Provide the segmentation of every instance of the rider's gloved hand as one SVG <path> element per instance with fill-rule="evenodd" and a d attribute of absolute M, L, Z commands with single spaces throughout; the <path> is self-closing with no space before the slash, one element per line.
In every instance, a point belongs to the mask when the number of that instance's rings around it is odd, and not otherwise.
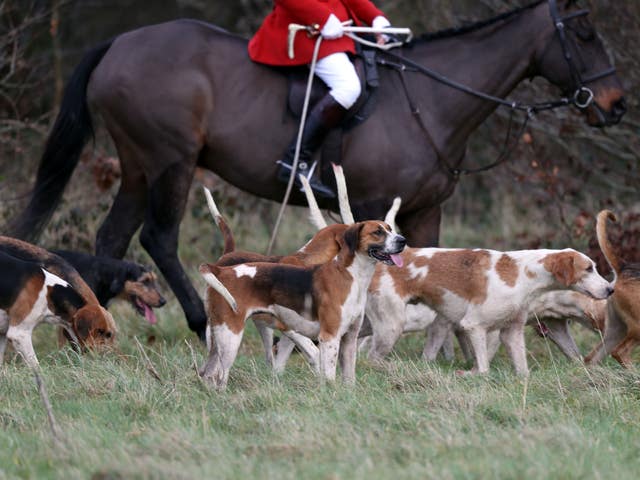
<path fill-rule="evenodd" d="M 333 14 L 331 13 L 320 32 L 321 36 L 325 39 L 335 39 L 343 36 L 344 32 L 343 26 L 339 19 Z"/>
<path fill-rule="evenodd" d="M 374 18 L 372 23 L 372 27 L 376 29 L 380 29 L 385 28 L 391 26 L 391 25 L 388 19 L 382 16 L 378 16 Z M 389 41 L 389 36 L 382 34 L 376 34 L 377 43 L 380 45 L 384 45 L 385 43 Z"/>

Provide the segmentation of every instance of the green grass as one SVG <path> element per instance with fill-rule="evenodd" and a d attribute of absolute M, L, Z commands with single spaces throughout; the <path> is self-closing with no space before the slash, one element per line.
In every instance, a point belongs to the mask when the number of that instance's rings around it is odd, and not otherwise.
<path fill-rule="evenodd" d="M 589 369 L 566 362 L 556 350 L 537 338 L 529 337 L 531 376 L 527 384 L 513 375 L 510 364 L 501 352 L 492 366 L 492 374 L 483 378 L 460 378 L 454 371 L 465 366 L 460 362 L 426 365 L 420 358 L 422 337 L 415 335 L 404 338 L 387 364 L 380 366 L 359 359 L 357 385 L 350 389 L 339 384 L 322 387 L 298 355 L 280 378 L 274 377 L 265 365 L 255 330 L 250 327 L 225 392 L 208 391 L 195 375 L 191 351 L 185 340 L 191 342 L 199 365 L 205 350 L 186 329 L 180 310 L 173 303 L 160 312 L 160 326 L 150 328 L 124 304 L 113 309 L 121 326 L 117 351 L 79 356 L 69 349 L 56 350 L 49 326 L 36 331 L 36 346 L 55 413 L 65 437 L 63 449 L 54 446 L 30 370 L 11 352 L 0 374 L 0 478 L 322 478 L 634 478 L 640 468 L 640 376 L 611 363 Z M 138 338 L 162 380 L 152 377 L 133 337 Z M 596 340 L 590 334 L 578 332 L 579 341 L 585 349 Z"/>

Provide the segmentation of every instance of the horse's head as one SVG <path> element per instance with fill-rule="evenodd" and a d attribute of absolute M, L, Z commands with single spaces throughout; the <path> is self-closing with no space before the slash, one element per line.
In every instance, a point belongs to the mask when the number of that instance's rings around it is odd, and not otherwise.
<path fill-rule="evenodd" d="M 536 53 L 536 73 L 541 75 L 555 85 L 561 88 L 566 95 L 574 100 L 574 104 L 585 114 L 589 125 L 599 127 L 617 124 L 627 110 L 623 90 L 601 41 L 588 18 L 588 10 L 579 8 L 577 0 L 550 0 L 540 6 L 551 27 L 543 45 Z"/>

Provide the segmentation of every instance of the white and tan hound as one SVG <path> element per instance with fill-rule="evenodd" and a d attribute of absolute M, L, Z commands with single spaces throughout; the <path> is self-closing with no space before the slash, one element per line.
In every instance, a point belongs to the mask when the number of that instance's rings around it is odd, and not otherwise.
<path fill-rule="evenodd" d="M 544 292 L 529 304 L 527 324 L 532 326 L 538 334 L 549 339 L 558 346 L 562 353 L 571 360 L 582 361 L 582 355 L 569 331 L 569 323 L 573 321 L 579 323 L 590 330 L 599 333 L 603 331 L 607 300 L 597 300 L 576 291 L 564 290 Z M 366 316 L 360 335 L 361 339 L 360 348 L 368 353 L 370 359 L 379 360 L 390 352 L 401 333 L 425 331 L 429 337 L 436 326 L 432 326 L 437 314 L 423 302 L 407 305 L 404 316 L 396 317 L 386 317 L 385 322 L 376 322 L 375 332 Z M 445 359 L 450 360 L 454 359 L 453 340 L 453 333 L 456 335 L 465 358 L 469 361 L 474 360 L 470 343 L 461 330 L 456 330 L 447 335 L 442 350 Z M 488 347 L 490 360 L 499 346 L 499 332 L 497 331 L 489 337 Z M 394 226 L 399 199 L 396 198 L 384 221 Z M 437 352 L 430 348 L 425 348 L 423 358 L 428 361 L 435 360 Z"/>
<path fill-rule="evenodd" d="M 506 347 L 518 374 L 528 375 L 524 341 L 524 326 L 527 320 L 529 304 L 540 295 L 551 290 L 574 290 L 598 299 L 607 298 L 613 291 L 611 285 L 597 273 L 594 262 L 586 256 L 574 250 L 531 250 L 504 252 L 482 249 L 407 248 L 402 254 L 404 268 L 391 269 L 379 264 L 369 290 L 369 299 L 367 303 L 367 315 L 374 331 L 384 331 L 386 318 L 406 318 L 407 304 L 423 303 L 436 312 L 424 353 L 427 358 L 434 358 L 452 329 L 458 329 L 464 332 L 472 345 L 475 364 L 472 373 L 484 373 L 488 371 L 491 352 L 487 352 L 487 333 L 500 331 L 500 338 Z M 377 338 L 389 340 L 389 333 Z M 397 336 L 402 333 L 401 329 L 390 334 Z"/>
<path fill-rule="evenodd" d="M 0 363 L 1 365 L 8 340 L 31 368 L 38 368 L 38 362 L 32 343 L 32 333 L 34 328 L 43 322 L 61 325 L 75 336 L 84 336 L 83 332 L 91 326 L 91 319 L 86 318 L 87 313 L 83 308 L 87 304 L 80 294 L 64 280 L 31 262 L 26 262 L 0 251 Z"/>
<path fill-rule="evenodd" d="M 292 254 L 283 256 L 273 255 L 268 256 L 243 250 L 237 250 L 232 232 L 225 219 L 220 213 L 209 190 L 204 186 L 204 192 L 211 215 L 223 235 L 224 247 L 223 254 L 214 265 L 219 267 L 237 265 L 249 262 L 264 262 L 309 267 L 326 263 L 332 260 L 338 255 L 340 248 L 340 239 L 349 226 L 344 224 L 335 224 L 327 226 L 312 195 L 308 199 L 315 203 L 315 208 L 311 208 L 311 212 L 316 212 L 316 217 L 311 220 L 319 229 L 315 236 L 301 248 Z M 313 370 L 318 370 L 318 349 L 310 339 L 281 324 L 276 325 L 284 335 L 278 344 L 277 355 L 273 356 L 273 331 L 271 327 L 272 321 L 269 315 L 255 314 L 253 320 L 260 334 L 264 346 L 267 364 L 271 366 L 276 373 L 283 371 L 289 356 L 296 345 Z M 207 326 L 206 334 L 207 340 L 207 348 L 210 348 L 210 326 Z M 303 183 L 307 182 L 306 178 L 301 176 Z"/>
<path fill-rule="evenodd" d="M 569 360 L 582 361 L 582 355 L 569 329 L 570 322 L 578 323 L 594 333 L 604 332 L 607 300 L 598 300 L 576 291 L 564 290 L 556 290 L 543 293 L 529 304 L 527 324 L 533 328 L 539 335 L 552 341 Z M 405 315 L 398 317 L 386 317 L 384 322 L 376 322 L 375 332 L 366 316 L 359 335 L 359 350 L 373 360 L 381 359 L 390 353 L 401 334 L 420 332 L 430 334 L 431 327 L 436 317 L 436 312 L 422 302 L 406 305 Z M 466 360 L 473 361 L 473 354 L 470 344 L 461 332 L 456 330 L 455 332 Z M 442 348 L 444 358 L 451 361 L 454 357 L 453 344 L 453 337 L 449 334 Z M 497 350 L 500 344 L 489 340 L 489 359 L 493 350 Z M 423 358 L 428 361 L 434 361 L 433 353 L 428 348 Z M 370 314 L 375 317 L 376 312 Z"/>
<path fill-rule="evenodd" d="M 207 288 L 206 303 L 211 339 L 210 355 L 202 371 L 203 378 L 221 388 L 225 387 L 242 338 L 246 319 L 254 313 L 268 313 L 289 328 L 308 337 L 319 339 L 319 360 L 321 376 L 329 380 L 335 379 L 337 360 L 340 359 L 343 380 L 348 383 L 354 383 L 357 334 L 363 318 L 368 287 L 378 261 L 392 265 L 401 265 L 400 253 L 406 242 L 385 223 L 378 221 L 365 221 L 350 226 L 336 238 L 340 247 L 337 257 L 325 263 L 311 267 L 266 263 L 248 263 L 227 267 L 210 264 L 201 265 L 200 272 L 211 288 Z"/>

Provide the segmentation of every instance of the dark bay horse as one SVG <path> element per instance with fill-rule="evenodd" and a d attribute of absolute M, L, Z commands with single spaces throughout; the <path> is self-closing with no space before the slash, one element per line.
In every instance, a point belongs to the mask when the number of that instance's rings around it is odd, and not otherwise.
<path fill-rule="evenodd" d="M 97 235 L 97 254 L 122 258 L 134 233 L 142 223 L 141 242 L 163 273 L 183 307 L 190 328 L 203 336 L 206 319 L 201 300 L 186 276 L 177 255 L 178 230 L 196 165 L 210 169 L 228 182 L 252 194 L 277 201 L 282 199 L 285 187 L 276 180 L 276 161 L 297 127 L 297 121 L 284 113 L 288 82 L 282 72 L 249 61 L 246 40 L 203 22 L 180 20 L 127 32 L 89 52 L 76 68 L 66 88 L 62 107 L 42 158 L 30 204 L 14 224 L 12 233 L 21 238 L 33 238 L 47 223 L 77 163 L 80 152 L 93 132 L 89 105 L 101 115 L 117 149 L 122 168 L 122 181 L 113 205 Z M 357 219 L 381 217 L 398 194 L 404 200 L 396 221 L 412 246 L 432 246 L 438 243 L 441 203 L 453 192 L 457 179 L 442 165 L 460 166 L 469 136 L 497 106 L 414 73 L 405 73 L 407 90 L 420 109 L 430 142 L 412 115 L 398 72 L 382 68 L 377 109 L 363 125 L 345 133 L 343 148 L 344 167 L 352 205 Z M 610 68 L 608 57 L 586 15 L 578 15 L 573 1 L 557 1 L 558 13 L 566 17 L 565 38 L 561 40 L 549 10 L 556 1 L 538 2 L 469 27 L 444 32 L 416 41 L 399 54 L 471 87 L 504 98 L 523 80 L 540 75 L 568 94 L 576 89 L 575 71 L 589 82 L 595 101 L 583 111 L 590 125 L 601 126 L 618 123 L 625 110 L 622 88 L 615 75 L 595 75 Z M 304 205 L 304 196 L 295 194 L 291 202 Z M 572 56 L 573 70 L 565 58 L 567 45 Z"/>

